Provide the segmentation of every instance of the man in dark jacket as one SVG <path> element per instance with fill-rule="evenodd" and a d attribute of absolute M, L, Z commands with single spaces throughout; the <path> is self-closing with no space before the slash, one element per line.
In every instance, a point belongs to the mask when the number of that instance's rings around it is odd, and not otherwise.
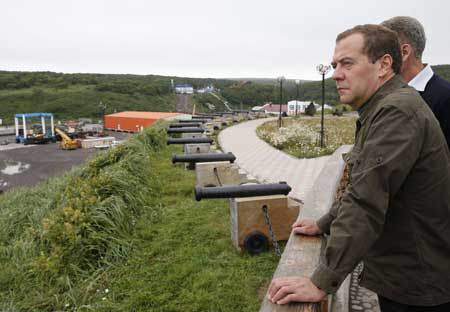
<path fill-rule="evenodd" d="M 417 90 L 425 101 L 428 104 L 438 120 L 447 142 L 447 144 L 450 148 L 450 82 L 443 79 L 434 73 L 431 66 L 422 62 L 422 55 L 425 48 L 426 40 L 424 29 L 420 22 L 414 18 L 406 16 L 397 16 L 385 21 L 381 25 L 397 32 L 401 46 L 403 63 L 400 74 L 406 82 Z"/>
<path fill-rule="evenodd" d="M 269 288 L 269 299 L 274 303 L 282 304 L 293 301 L 317 302 L 337 290 L 344 279 L 360 261 L 365 262 L 360 284 L 378 294 L 382 311 L 450 311 L 450 157 L 446 142 L 438 123 L 432 112 L 415 90 L 407 85 L 398 74 L 402 63 L 400 47 L 396 33 L 378 24 L 357 26 L 338 35 L 332 64 L 335 70 L 333 74 L 342 103 L 350 104 L 360 114 L 357 122 L 355 146 L 347 158 L 349 169 L 349 183 L 340 201 L 335 202 L 330 212 L 318 220 L 304 219 L 294 224 L 294 232 L 306 235 L 328 234 L 324 256 L 311 277 L 294 277 L 274 279 Z"/>

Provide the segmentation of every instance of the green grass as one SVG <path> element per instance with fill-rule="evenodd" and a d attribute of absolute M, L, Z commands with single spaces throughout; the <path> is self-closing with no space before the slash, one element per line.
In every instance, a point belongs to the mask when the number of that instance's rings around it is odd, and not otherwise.
<path fill-rule="evenodd" d="M 354 143 L 354 138 L 356 117 L 352 116 L 335 117 L 327 115 L 324 120 L 325 138 L 324 142 L 325 146 L 320 148 L 320 141 L 321 117 L 307 117 L 287 118 L 283 119 L 283 127 L 278 128 L 277 121 L 272 121 L 264 124 L 257 128 L 257 132 L 258 136 L 269 144 L 282 151 L 299 158 L 312 158 L 331 154 L 342 145 Z"/>
<path fill-rule="evenodd" d="M 192 171 L 186 171 L 180 167 L 173 167 L 168 160 L 174 149 L 172 148 L 154 159 L 159 172 L 163 173 L 166 181 L 172 181 L 162 188 L 161 197 L 155 202 L 162 207 L 161 222 L 152 227 L 148 226 L 145 216 L 138 222 L 135 239 L 133 243 L 134 251 L 125 265 L 112 270 L 107 277 L 112 281 L 106 285 L 109 291 L 95 309 L 102 307 L 101 311 L 252 311 L 258 310 L 260 303 L 258 292 L 270 279 L 276 267 L 278 260 L 273 254 L 269 253 L 256 257 L 238 253 L 231 244 L 228 205 L 225 200 L 208 200 L 195 203 L 193 191 L 194 176 Z"/>
<path fill-rule="evenodd" d="M 179 146 L 162 147 L 160 139 L 152 133 L 131 140 L 126 147 L 103 153 L 84 166 L 58 178 L 54 178 L 36 187 L 17 189 L 3 194 L 0 208 L 0 310 L 11 311 L 254 311 L 259 308 L 261 298 L 278 262 L 278 258 L 271 253 L 254 257 L 237 252 L 231 244 L 228 205 L 226 200 L 207 200 L 195 203 L 193 191 L 195 180 L 193 171 L 187 171 L 181 166 L 173 166 L 170 161 L 171 153 L 182 152 Z"/>

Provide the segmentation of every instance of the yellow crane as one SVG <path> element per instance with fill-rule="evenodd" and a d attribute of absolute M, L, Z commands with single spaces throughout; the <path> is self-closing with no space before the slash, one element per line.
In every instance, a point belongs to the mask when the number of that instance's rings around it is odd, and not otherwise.
<path fill-rule="evenodd" d="M 65 150 L 71 150 L 76 149 L 79 147 L 77 141 L 72 139 L 63 131 L 61 129 L 55 128 L 55 131 L 61 136 L 61 140 L 60 147 Z"/>

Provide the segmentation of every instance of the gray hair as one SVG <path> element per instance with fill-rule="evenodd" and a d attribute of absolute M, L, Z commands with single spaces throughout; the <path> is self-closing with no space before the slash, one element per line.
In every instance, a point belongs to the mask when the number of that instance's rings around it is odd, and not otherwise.
<path fill-rule="evenodd" d="M 386 20 L 380 24 L 394 31 L 398 34 L 400 42 L 410 44 L 413 48 L 415 56 L 417 59 L 421 60 L 423 52 L 425 48 L 426 40 L 425 32 L 423 27 L 421 23 L 416 19 L 412 17 L 404 16 L 399 16 Z"/>

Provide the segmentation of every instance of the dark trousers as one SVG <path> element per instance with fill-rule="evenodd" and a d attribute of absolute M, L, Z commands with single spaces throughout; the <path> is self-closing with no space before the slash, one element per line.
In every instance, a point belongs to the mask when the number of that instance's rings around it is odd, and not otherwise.
<path fill-rule="evenodd" d="M 425 307 L 419 306 L 415 306 L 407 305 L 395 302 L 382 296 L 378 296 L 380 308 L 381 308 L 381 312 L 450 312 L 450 302 L 448 303 L 437 306 Z"/>

